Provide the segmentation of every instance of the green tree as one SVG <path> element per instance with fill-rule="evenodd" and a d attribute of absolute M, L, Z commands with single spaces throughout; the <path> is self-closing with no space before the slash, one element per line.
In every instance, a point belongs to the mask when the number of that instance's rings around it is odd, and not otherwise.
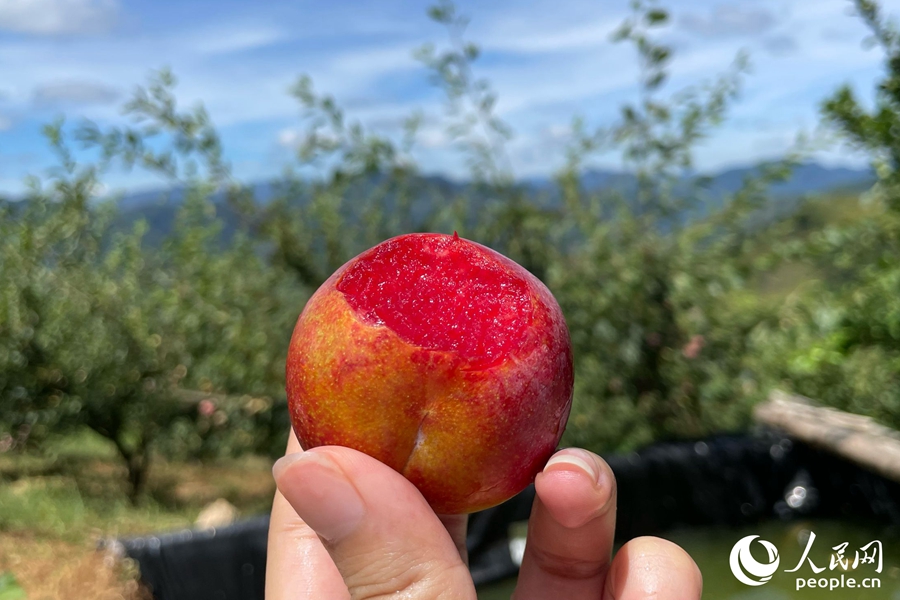
<path fill-rule="evenodd" d="M 748 370 L 745 360 L 751 332 L 768 309 L 755 298 L 750 285 L 756 269 L 752 219 L 767 202 L 769 184 L 786 176 L 790 161 L 766 168 L 717 209 L 708 206 L 704 179 L 691 174 L 693 148 L 719 125 L 737 92 L 747 59 L 739 54 L 732 69 L 714 81 L 663 95 L 672 49 L 655 41 L 654 31 L 668 22 L 668 13 L 654 3 L 633 2 L 634 13 L 616 32 L 614 40 L 631 44 L 640 56 L 640 101 L 623 106 L 619 122 L 590 131 L 580 119 L 574 122 L 575 139 L 569 152 L 569 163 L 558 179 L 573 232 L 562 238 L 579 240 L 552 266 L 547 280 L 563 307 L 572 333 L 576 356 L 576 400 L 566 437 L 572 443 L 601 450 L 633 448 L 660 439 L 698 436 L 746 427 L 750 406 L 762 395 L 756 376 Z M 595 151 L 618 151 L 637 181 L 618 190 L 586 191 L 580 183 L 583 164 Z"/>
<path fill-rule="evenodd" d="M 866 43 L 884 53 L 884 73 L 876 85 L 874 105 L 867 108 L 849 86 L 843 86 L 822 103 L 822 117 L 843 142 L 869 155 L 879 180 L 860 200 L 859 217 L 847 223 L 834 223 L 785 244 L 779 249 L 782 258 L 807 263 L 823 274 L 819 281 L 812 281 L 788 300 L 777 320 L 761 326 L 757 332 L 757 370 L 770 376 L 773 385 L 783 386 L 842 409 L 874 417 L 894 427 L 900 427 L 900 395 L 897 388 L 900 371 L 900 191 L 900 40 L 896 25 L 885 15 L 878 4 L 870 0 L 855 0 L 855 8 L 871 33 Z"/>
<path fill-rule="evenodd" d="M 256 243 L 239 234 L 224 248 L 213 206 L 207 199 L 216 180 L 224 173 L 217 161 L 217 144 L 200 145 L 199 154 L 210 168 L 205 182 L 190 164 L 184 203 L 173 234 L 158 248 L 149 248 L 142 242 L 148 226 L 142 221 L 126 232 L 115 228 L 115 203 L 96 198 L 101 171 L 111 159 L 140 160 L 174 175 L 179 173 L 173 162 L 146 151 L 146 132 L 100 132 L 90 125 L 81 129 L 83 139 L 103 145 L 100 164 L 81 166 L 73 160 L 60 123 L 45 129 L 60 158 L 59 170 L 43 185 L 37 182 L 23 201 L 4 203 L 0 232 L 0 290 L 0 423 L 25 444 L 84 425 L 112 441 L 126 465 L 132 500 L 139 498 L 153 451 L 196 453 L 223 441 L 184 390 L 250 394 L 249 400 L 280 395 L 284 357 L 293 319 L 307 294 L 262 259 Z M 199 121 L 170 112 L 157 114 L 154 126 L 175 129 L 172 154 L 190 161 L 198 149 L 180 136 L 207 135 Z M 273 410 L 270 400 L 262 410 L 243 410 L 254 421 L 265 425 Z M 269 443 L 244 430 L 240 447 L 254 450 Z M 222 425 L 228 416 L 223 405 L 212 423 Z M 154 91 L 157 100 L 167 100 L 163 86 Z"/>

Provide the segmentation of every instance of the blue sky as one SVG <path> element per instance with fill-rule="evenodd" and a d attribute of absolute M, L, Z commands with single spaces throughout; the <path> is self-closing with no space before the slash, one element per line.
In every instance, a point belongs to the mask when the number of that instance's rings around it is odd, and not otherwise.
<path fill-rule="evenodd" d="M 237 177 L 247 181 L 275 176 L 291 161 L 301 124 L 299 108 L 287 91 L 299 74 L 310 74 L 317 89 L 334 95 L 352 118 L 386 135 L 398 134 L 403 117 L 420 108 L 426 116 L 416 152 L 424 170 L 459 177 L 466 171 L 457 149 L 440 126 L 441 96 L 429 83 L 426 71 L 412 58 L 412 50 L 425 42 L 444 43 L 444 32 L 424 15 L 429 2 L 414 0 L 379 0 L 375 2 L 180 0 L 0 0 L 0 192 L 20 192 L 25 175 L 43 173 L 52 162 L 39 127 L 61 114 L 74 121 L 83 116 L 104 124 L 121 123 L 120 106 L 153 69 L 170 66 L 179 78 L 178 99 L 185 104 L 203 101 L 222 134 L 227 156 Z M 779 156 L 792 146 L 798 133 L 815 131 L 819 101 L 838 85 L 849 81 L 867 99 L 880 69 L 883 55 L 860 45 L 866 33 L 847 0 L 673 0 L 666 4 L 674 19 L 661 35 L 677 50 L 669 90 L 705 80 L 728 68 L 738 50 L 748 50 L 753 68 L 726 124 L 697 150 L 697 166 L 707 171 Z M 592 126 L 611 122 L 622 102 L 635 97 L 636 61 L 632 48 L 610 43 L 610 34 L 628 13 L 628 0 L 556 0 L 476 2 L 458 1 L 459 10 L 472 18 L 467 35 L 483 48 L 476 72 L 491 80 L 499 96 L 497 111 L 516 132 L 508 151 L 517 176 L 547 176 L 560 167 L 572 117 L 579 114 Z M 112 173 L 108 182 L 116 188 L 142 188 L 157 183 L 150 174 Z M 816 157 L 831 164 L 862 164 L 862 158 L 843 148 L 829 148 Z M 900 0 L 883 2 L 888 11 L 900 15 Z M 614 155 L 602 159 L 603 166 L 617 166 Z"/>

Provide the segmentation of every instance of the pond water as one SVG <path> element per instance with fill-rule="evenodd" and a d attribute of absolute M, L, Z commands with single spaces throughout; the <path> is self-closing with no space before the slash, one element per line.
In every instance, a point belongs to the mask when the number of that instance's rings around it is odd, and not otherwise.
<path fill-rule="evenodd" d="M 677 543 L 687 550 L 699 565 L 704 577 L 704 598 L 712 600 L 805 600 L 822 599 L 845 600 L 900 600 L 900 535 L 899 531 L 866 526 L 843 521 L 811 520 L 784 522 L 772 521 L 744 529 L 695 529 L 671 531 L 662 536 Z M 757 535 L 773 544 L 779 553 L 779 567 L 769 582 L 757 587 L 750 587 L 736 580 L 729 566 L 729 558 L 732 548 L 738 540 L 749 535 Z M 830 565 L 834 547 L 847 542 L 842 554 L 851 565 L 858 550 L 874 540 L 880 541 L 883 549 L 883 566 L 880 574 L 876 572 L 877 564 L 860 564 L 855 571 L 843 572 L 839 563 L 831 570 Z M 871 578 L 879 578 L 881 589 L 797 589 L 797 579 L 822 578 L 840 580 L 842 572 L 845 580 L 851 577 L 858 581 Z M 516 582 L 511 580 L 478 590 L 478 600 L 508 600 Z M 808 560 L 794 573 L 784 572 L 797 566 L 809 542 L 810 532 L 816 534 L 807 556 L 817 567 L 825 569 L 818 574 L 814 573 Z M 760 562 L 769 562 L 764 548 L 755 540 L 750 547 L 753 557 Z M 869 547 L 866 553 L 871 554 L 876 544 Z"/>

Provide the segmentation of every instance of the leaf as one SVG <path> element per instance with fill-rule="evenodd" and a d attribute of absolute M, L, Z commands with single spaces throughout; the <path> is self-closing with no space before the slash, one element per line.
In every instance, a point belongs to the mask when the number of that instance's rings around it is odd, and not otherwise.
<path fill-rule="evenodd" d="M 665 24 L 669 18 L 668 12 L 662 9 L 654 9 L 649 11 L 645 15 L 645 22 L 650 26 L 659 26 Z"/>

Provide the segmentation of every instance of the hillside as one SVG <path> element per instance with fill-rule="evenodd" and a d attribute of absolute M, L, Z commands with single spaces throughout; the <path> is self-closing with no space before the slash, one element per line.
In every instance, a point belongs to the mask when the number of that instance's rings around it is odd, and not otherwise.
<path fill-rule="evenodd" d="M 814 163 L 798 165 L 789 179 L 772 187 L 772 195 L 777 201 L 766 216 L 767 220 L 790 214 L 804 196 L 837 191 L 862 191 L 874 181 L 872 170 L 829 167 Z M 121 200 L 120 224 L 125 228 L 139 219 L 146 219 L 151 227 L 147 240 L 153 243 L 169 233 L 184 194 L 182 189 L 160 189 L 125 195 Z M 467 190 L 467 183 L 453 181 L 441 176 L 422 176 L 416 178 L 411 184 L 416 199 L 413 204 L 413 217 L 422 217 L 437 203 Z M 704 205 L 698 210 L 703 213 L 716 208 L 726 201 L 728 195 L 738 191 L 745 180 L 759 173 L 759 167 L 740 167 L 712 174 L 704 188 Z M 635 176 L 624 172 L 592 170 L 582 175 L 582 185 L 589 191 L 615 189 L 627 196 L 636 187 Z M 308 201 L 308 194 L 294 187 L 289 190 L 278 181 L 250 183 L 245 189 L 258 204 L 265 205 L 279 198 L 291 203 L 303 204 Z M 547 178 L 533 178 L 522 181 L 526 195 L 539 204 L 554 206 L 558 201 L 555 183 Z M 225 225 L 225 236 L 230 235 L 238 226 L 240 216 L 226 203 L 225 193 L 218 193 L 212 198 Z M 354 199 L 365 198 L 384 181 L 382 177 L 374 176 L 366 180 L 351 185 L 346 197 L 348 207 L 352 207 Z M 482 205 L 490 199 L 476 192 L 468 192 L 472 206 Z M 394 199 L 389 191 L 384 199 L 390 207 Z"/>

